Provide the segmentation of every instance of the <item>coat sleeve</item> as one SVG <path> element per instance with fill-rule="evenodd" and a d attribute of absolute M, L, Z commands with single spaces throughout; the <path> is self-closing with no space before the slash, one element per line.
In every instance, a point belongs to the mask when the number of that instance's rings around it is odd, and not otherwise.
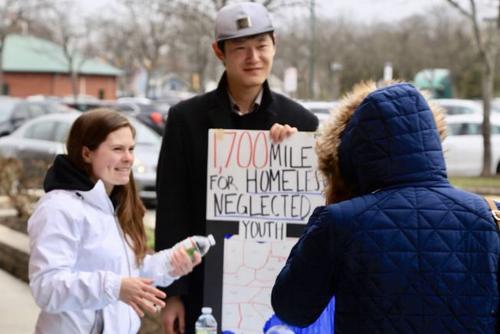
<path fill-rule="evenodd" d="M 334 293 L 333 285 L 334 273 L 334 261 L 331 248 L 333 242 L 327 225 L 323 223 L 326 210 L 323 206 L 316 209 L 311 217 L 304 233 L 292 250 L 286 263 L 277 278 L 272 291 L 271 302 L 276 315 L 288 324 L 301 327 L 307 326 L 316 321 L 330 301 Z"/>
<path fill-rule="evenodd" d="M 179 241 L 184 239 L 190 235 L 191 226 L 193 219 L 187 206 L 191 199 L 188 192 L 188 166 L 186 162 L 187 158 L 184 147 L 183 134 L 186 128 L 182 122 L 181 111 L 173 107 L 169 112 L 166 124 L 157 169 L 157 202 L 155 236 L 155 247 L 156 251 L 160 251 L 172 247 Z M 176 296 L 183 295 L 188 293 L 188 278 L 182 277 L 169 287 L 166 291 L 169 296 Z"/>
<path fill-rule="evenodd" d="M 319 119 L 312 113 L 308 111 L 309 113 L 304 123 L 304 130 L 302 131 L 317 131 L 319 123 Z"/>
<path fill-rule="evenodd" d="M 48 313 L 57 313 L 67 311 L 73 311 L 85 309 L 100 309 L 112 302 L 118 300 L 121 281 L 121 277 L 113 272 L 100 270 L 92 271 L 75 271 L 75 266 L 77 261 L 81 238 L 78 222 L 73 219 L 70 214 L 61 210 L 42 206 L 35 211 L 28 224 L 28 231 L 30 239 L 30 250 L 29 269 L 30 287 L 35 300 L 39 307 Z"/>
<path fill-rule="evenodd" d="M 295 109 L 294 121 L 294 126 L 300 131 L 317 131 L 319 123 L 319 119 L 315 114 L 301 106 Z"/>

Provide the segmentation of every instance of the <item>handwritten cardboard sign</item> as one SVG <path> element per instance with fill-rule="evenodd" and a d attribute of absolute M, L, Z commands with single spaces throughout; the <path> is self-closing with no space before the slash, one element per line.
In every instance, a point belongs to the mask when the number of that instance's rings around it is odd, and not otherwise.
<path fill-rule="evenodd" d="M 207 188 L 207 220 L 281 221 L 288 223 L 306 223 L 314 208 L 324 202 L 321 191 L 323 186 L 319 173 L 316 169 L 317 164 L 314 148 L 314 133 L 297 133 L 279 144 L 272 143 L 268 131 L 232 130 L 210 130 L 209 135 L 209 150 Z"/>
<path fill-rule="evenodd" d="M 317 162 L 314 149 L 315 133 L 298 133 L 278 144 L 272 143 L 268 131 L 232 130 L 209 130 L 207 186 L 207 231 L 214 234 L 217 240 L 214 250 L 208 253 L 205 262 L 205 306 L 213 306 L 215 315 L 224 331 L 247 334 L 261 333 L 265 322 L 273 313 L 270 303 L 270 295 L 275 279 L 313 210 L 324 203 L 322 178 L 317 170 Z"/>

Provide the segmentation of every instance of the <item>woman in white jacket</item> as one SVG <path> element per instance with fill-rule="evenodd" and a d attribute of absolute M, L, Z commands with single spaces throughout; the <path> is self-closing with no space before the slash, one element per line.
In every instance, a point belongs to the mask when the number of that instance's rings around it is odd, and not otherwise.
<path fill-rule="evenodd" d="M 58 155 L 47 173 L 44 184 L 45 193 L 28 223 L 31 252 L 29 266 L 30 286 L 36 302 L 42 309 L 35 328 L 35 333 L 138 333 L 144 311 L 154 313 L 164 306 L 165 294 L 154 286 L 166 286 L 179 276 L 189 273 L 202 259 L 197 252 L 192 260 L 181 246 L 147 255 L 146 238 L 143 222 L 145 208 L 137 195 L 132 173 L 135 130 L 125 116 L 112 110 L 102 109 L 81 114 L 72 126 L 67 143 L 68 155 Z"/>

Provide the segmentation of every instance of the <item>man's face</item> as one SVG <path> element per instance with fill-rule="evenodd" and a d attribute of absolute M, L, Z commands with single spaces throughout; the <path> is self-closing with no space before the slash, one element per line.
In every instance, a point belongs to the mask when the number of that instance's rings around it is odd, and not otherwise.
<path fill-rule="evenodd" d="M 217 48 L 216 53 L 219 58 L 224 62 L 229 82 L 238 86 L 248 88 L 262 85 L 269 75 L 272 67 L 273 60 L 275 53 L 275 46 L 270 34 L 266 33 L 252 37 L 233 39 L 225 41 L 224 52 Z"/>

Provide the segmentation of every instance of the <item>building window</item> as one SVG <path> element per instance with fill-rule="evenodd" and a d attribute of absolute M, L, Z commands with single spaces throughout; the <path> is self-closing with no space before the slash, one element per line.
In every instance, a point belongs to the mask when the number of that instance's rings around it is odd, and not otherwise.
<path fill-rule="evenodd" d="M 104 89 L 99 89 L 98 94 L 98 98 L 102 100 L 105 99 L 105 93 Z"/>
<path fill-rule="evenodd" d="M 4 83 L 1 90 L 1 95 L 9 95 L 9 85 L 6 83 Z"/>

